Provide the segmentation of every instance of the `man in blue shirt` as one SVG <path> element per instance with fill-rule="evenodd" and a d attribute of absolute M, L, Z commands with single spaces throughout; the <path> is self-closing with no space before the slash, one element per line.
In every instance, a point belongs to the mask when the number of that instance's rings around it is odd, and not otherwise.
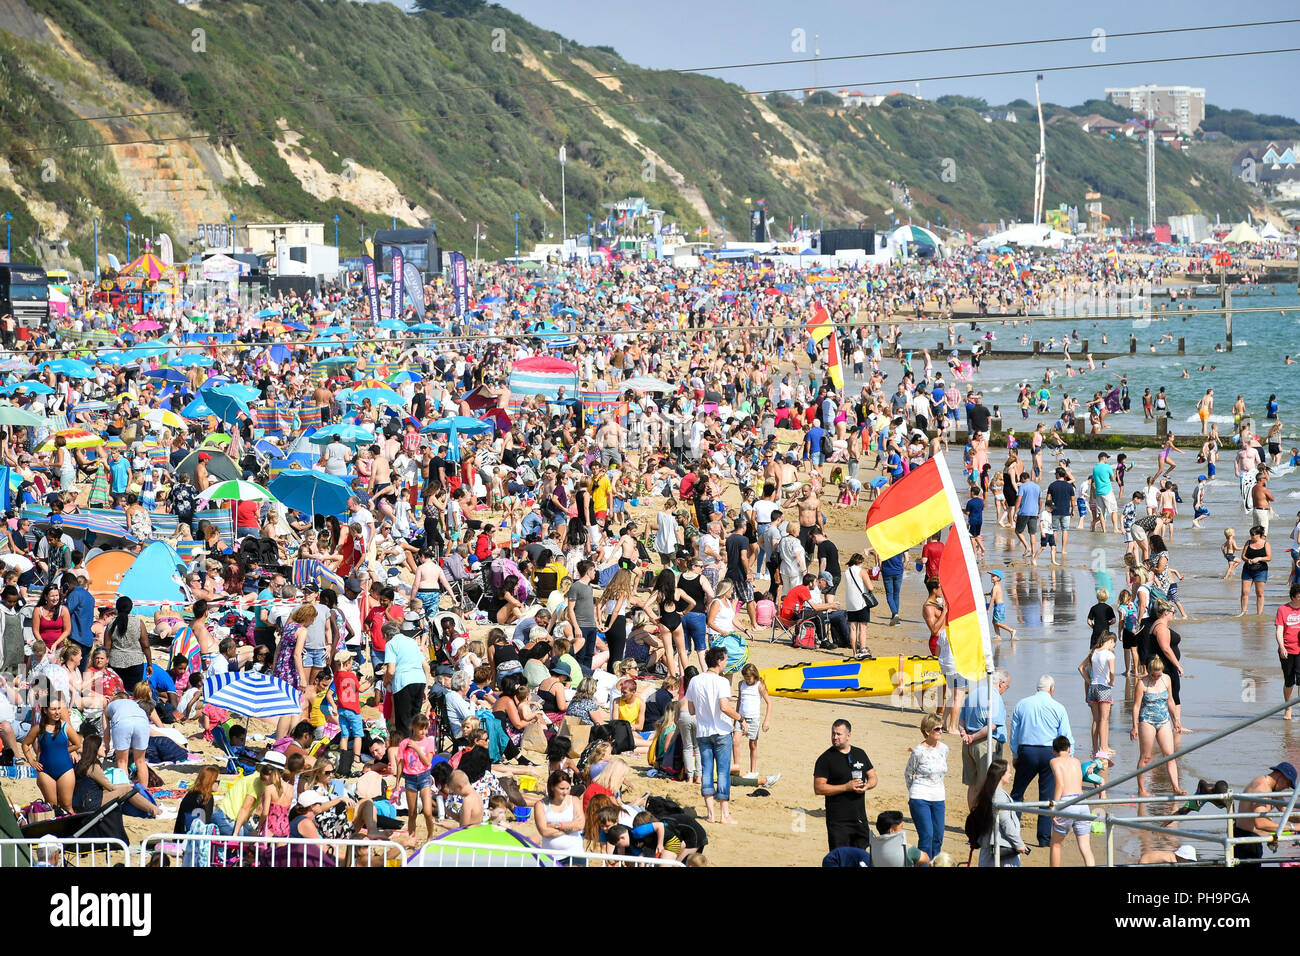
<path fill-rule="evenodd" d="M 170 671 L 156 666 L 148 669 L 147 680 L 153 691 L 154 700 L 160 719 L 165 723 L 173 723 L 175 718 L 175 709 L 179 704 L 180 697 L 175 682 L 181 678 L 187 668 L 187 661 L 184 656 L 178 655 L 173 659 Z"/>
<path fill-rule="evenodd" d="M 973 809 L 987 772 L 990 745 L 994 751 L 991 759 L 1003 759 L 1003 749 L 1007 736 L 1007 717 L 1003 695 L 1009 687 L 1009 673 L 1004 669 L 998 668 L 989 679 L 972 682 L 960 714 L 961 725 L 963 782 L 967 786 L 968 809 Z M 990 725 L 992 725 L 992 744 L 990 744 Z"/>
<path fill-rule="evenodd" d="M 1054 756 L 1052 742 L 1058 735 L 1068 739 L 1072 750 L 1074 744 L 1066 709 L 1053 698 L 1054 680 L 1050 675 L 1043 675 L 1038 680 L 1036 693 L 1020 701 L 1014 709 L 1010 723 L 1009 741 L 1015 773 L 1011 796 L 1012 802 L 1021 802 L 1033 777 L 1038 779 L 1038 801 L 1052 801 L 1055 797 L 1055 782 L 1050 763 Z M 1051 814 L 1038 814 L 1037 829 L 1038 846 L 1050 846 Z"/>
<path fill-rule="evenodd" d="M 70 639 L 82 648 L 82 655 L 80 669 L 84 673 L 89 665 L 94 638 L 92 628 L 94 621 L 94 600 L 88 590 L 81 586 L 79 577 L 68 572 L 63 574 L 60 584 L 65 595 L 64 601 L 71 619 Z"/>
<path fill-rule="evenodd" d="M 821 426 L 821 420 L 817 418 L 806 434 L 804 449 L 804 458 L 812 462 L 814 466 L 820 467 L 824 462 L 825 457 L 822 452 L 822 439 L 826 432 Z"/>
<path fill-rule="evenodd" d="M 1114 469 L 1109 460 L 1109 455 L 1106 451 L 1098 454 L 1098 462 L 1092 470 L 1093 482 L 1093 490 L 1097 511 L 1104 529 L 1106 515 L 1110 516 L 1113 530 L 1119 534 L 1119 511 L 1113 489 Z"/>
<path fill-rule="evenodd" d="M 125 495 L 129 487 L 131 471 L 129 462 L 114 448 L 110 453 L 109 460 L 110 482 L 110 491 L 112 495 Z"/>
<path fill-rule="evenodd" d="M 1042 547 L 1039 538 L 1039 516 L 1042 495 L 1041 487 L 1031 479 L 1027 471 L 1020 474 L 1016 505 L 1016 519 L 1015 530 L 1017 538 L 1024 549 L 1024 556 L 1029 557 L 1032 563 L 1036 563 L 1037 556 Z M 1026 532 L 1030 535 L 1027 541 L 1025 537 Z"/>

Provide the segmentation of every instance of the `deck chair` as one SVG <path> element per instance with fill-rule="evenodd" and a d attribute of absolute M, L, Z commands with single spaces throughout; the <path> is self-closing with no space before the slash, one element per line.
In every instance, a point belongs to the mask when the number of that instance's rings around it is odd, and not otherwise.
<path fill-rule="evenodd" d="M 244 775 L 246 770 L 254 770 L 257 766 L 250 758 L 237 756 L 234 752 L 224 725 L 217 725 L 212 728 L 213 743 L 226 759 L 226 768 L 222 771 L 229 774 Z"/>
<path fill-rule="evenodd" d="M 431 728 L 437 752 L 441 754 L 449 753 L 455 748 L 455 737 L 450 724 L 446 702 L 445 695 L 429 693 Z"/>

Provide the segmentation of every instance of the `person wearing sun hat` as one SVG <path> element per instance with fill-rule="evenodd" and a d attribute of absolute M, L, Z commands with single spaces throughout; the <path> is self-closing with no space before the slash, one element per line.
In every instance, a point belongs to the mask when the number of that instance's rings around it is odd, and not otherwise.
<path fill-rule="evenodd" d="M 266 775 L 272 771 L 283 771 L 286 766 L 285 754 L 269 749 L 257 764 L 257 773 L 236 777 L 213 811 L 212 822 L 222 836 L 242 835 L 247 836 L 256 835 L 257 829 L 250 821 L 253 813 L 260 805 L 266 782 Z"/>

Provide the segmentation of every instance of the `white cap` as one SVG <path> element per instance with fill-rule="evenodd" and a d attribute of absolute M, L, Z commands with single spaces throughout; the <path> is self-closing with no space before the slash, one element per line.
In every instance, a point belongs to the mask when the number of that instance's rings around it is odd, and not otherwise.
<path fill-rule="evenodd" d="M 457 637 L 451 642 L 450 649 L 451 654 L 455 654 L 467 644 L 463 637 Z"/>
<path fill-rule="evenodd" d="M 1174 855 L 1178 859 L 1190 862 L 1197 862 L 1197 852 L 1195 848 L 1189 844 L 1185 844 L 1180 846 L 1175 850 Z"/>
<path fill-rule="evenodd" d="M 305 808 L 321 805 L 327 802 L 325 796 L 314 790 L 305 790 L 299 797 L 297 802 L 300 807 Z"/>

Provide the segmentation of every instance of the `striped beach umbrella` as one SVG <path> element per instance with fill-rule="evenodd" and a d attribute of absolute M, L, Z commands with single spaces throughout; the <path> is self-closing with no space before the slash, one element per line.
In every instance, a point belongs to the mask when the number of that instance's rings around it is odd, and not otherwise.
<path fill-rule="evenodd" d="M 59 431 L 52 435 L 39 445 L 36 450 L 37 453 L 48 453 L 54 451 L 56 438 L 61 436 L 65 439 L 67 449 L 81 449 L 102 447 L 105 443 L 104 439 L 94 433 L 82 428 L 71 428 Z"/>
<path fill-rule="evenodd" d="M 215 673 L 203 681 L 204 702 L 246 717 L 266 718 L 297 715 L 302 709 L 301 695 L 298 690 L 279 678 L 255 671 Z"/>
<path fill-rule="evenodd" d="M 227 500 L 244 501 L 275 501 L 274 496 L 264 487 L 254 482 L 243 480 L 227 480 L 214 485 L 199 495 L 199 501 Z"/>

